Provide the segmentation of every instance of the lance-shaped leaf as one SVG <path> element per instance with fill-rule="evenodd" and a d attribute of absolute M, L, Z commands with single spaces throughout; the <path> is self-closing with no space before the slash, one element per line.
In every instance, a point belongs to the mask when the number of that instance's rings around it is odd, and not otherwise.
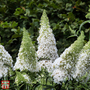
<path fill-rule="evenodd" d="M 17 71 L 16 70 L 16 75 L 15 82 L 17 85 L 17 86 L 22 83 L 26 83 L 30 84 L 31 82 L 31 80 L 29 76 L 27 76 L 29 75 L 25 73 L 21 73 Z"/>

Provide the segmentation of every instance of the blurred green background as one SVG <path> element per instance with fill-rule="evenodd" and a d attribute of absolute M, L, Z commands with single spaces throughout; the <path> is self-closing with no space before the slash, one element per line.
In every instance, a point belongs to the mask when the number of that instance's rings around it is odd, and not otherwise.
<path fill-rule="evenodd" d="M 89 0 L 0 0 L 0 43 L 5 46 L 5 49 L 10 53 L 14 60 L 16 59 L 21 42 L 22 38 L 22 28 L 25 27 L 28 31 L 32 40 L 34 45 L 35 45 L 37 51 L 37 46 L 38 46 L 37 42 L 37 38 L 39 34 L 40 20 L 43 10 L 45 9 L 47 13 L 48 19 L 49 17 L 50 25 L 51 27 L 55 36 L 57 44 L 56 44 L 58 49 L 58 53 L 59 55 L 76 40 L 78 36 L 76 32 L 78 31 L 81 24 L 82 23 L 87 20 L 90 19 L 90 12 L 89 8 L 90 2 Z M 85 24 L 82 28 L 82 29 L 85 33 L 86 36 L 85 41 L 86 42 L 88 41 L 89 33 L 88 35 L 89 29 L 89 24 Z"/>

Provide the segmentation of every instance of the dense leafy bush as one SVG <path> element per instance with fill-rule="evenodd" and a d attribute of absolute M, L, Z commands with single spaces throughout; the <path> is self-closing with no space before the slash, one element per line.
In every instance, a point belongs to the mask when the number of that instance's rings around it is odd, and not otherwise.
<path fill-rule="evenodd" d="M 24 27 L 28 30 L 30 34 L 34 44 L 37 44 L 36 39 L 38 35 L 39 26 L 39 22 L 43 9 L 46 9 L 48 17 L 49 17 L 51 27 L 53 30 L 54 34 L 56 38 L 58 51 L 59 55 L 67 47 L 77 38 L 77 34 L 75 33 L 78 29 L 81 23 L 85 20 L 86 20 L 85 16 L 88 11 L 88 6 L 90 3 L 88 0 L 84 2 L 83 0 L 59 0 L 51 0 L 53 1 L 46 0 L 40 1 L 42 0 L 30 0 L 32 1 L 26 0 L 5 0 L 1 0 L 0 5 L 0 32 L 1 42 L 13 57 L 15 59 L 16 55 L 17 57 L 18 49 L 19 49 L 22 35 L 22 28 Z M 74 35 L 73 38 L 67 38 L 72 35 Z M 69 29 L 70 26 L 73 31 L 70 31 L 70 27 Z M 88 28 L 90 27 L 86 26 L 84 27 Z M 87 34 L 87 32 L 89 30 L 85 30 Z M 85 29 L 83 26 L 83 30 Z M 37 50 L 37 45 L 36 48 Z"/>

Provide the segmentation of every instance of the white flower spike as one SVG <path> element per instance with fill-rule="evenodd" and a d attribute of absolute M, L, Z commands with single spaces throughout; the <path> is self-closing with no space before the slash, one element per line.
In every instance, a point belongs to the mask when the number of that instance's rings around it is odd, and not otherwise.
<path fill-rule="evenodd" d="M 21 71 L 30 70 L 28 71 L 34 72 L 34 71 L 36 68 L 36 54 L 35 49 L 30 38 L 28 33 L 24 27 L 23 29 L 23 36 L 21 44 L 18 55 L 17 60 L 15 64 L 14 69 L 15 70 L 19 69 Z"/>
<path fill-rule="evenodd" d="M 85 37 L 83 32 L 81 32 L 81 34 L 76 41 L 72 44 L 71 45 L 69 48 L 65 49 L 65 50 L 60 56 L 60 58 L 56 59 L 54 63 L 53 64 L 54 71 L 53 70 L 52 76 L 54 76 L 55 78 L 53 79 L 57 79 L 56 78 L 54 74 L 54 73 L 57 69 L 61 72 L 62 72 L 63 72 L 63 76 L 62 73 L 60 73 L 62 74 L 58 76 L 60 76 L 58 81 L 64 81 L 67 77 L 70 81 L 71 78 L 72 80 L 72 78 L 75 73 L 76 68 L 75 67 L 76 63 L 78 59 L 79 54 L 82 48 L 83 48 L 84 42 L 84 37 Z"/>
<path fill-rule="evenodd" d="M 52 29 L 50 27 L 48 18 L 46 14 L 46 11 L 44 10 L 41 18 L 41 22 L 40 25 L 41 25 L 39 33 L 39 37 L 37 39 L 39 45 L 38 48 L 37 54 L 38 58 L 47 58 L 51 60 L 52 60 L 52 62 L 57 58 L 59 57 L 57 53 L 56 42 L 55 37 L 54 39 L 54 34 L 52 33 Z"/>
<path fill-rule="evenodd" d="M 83 76 L 87 73 L 89 73 L 86 79 L 86 82 L 90 77 L 90 41 L 88 41 L 85 45 L 81 51 L 79 55 L 79 57 L 78 61 L 76 65 L 76 71 L 74 77 L 74 78 L 78 79 L 77 80 Z"/>
<path fill-rule="evenodd" d="M 13 62 L 12 58 L 9 53 L 5 50 L 4 46 L 0 45 L 0 77 L 1 79 L 4 75 L 4 77 L 7 76 L 9 68 L 9 67 L 13 67 Z"/>

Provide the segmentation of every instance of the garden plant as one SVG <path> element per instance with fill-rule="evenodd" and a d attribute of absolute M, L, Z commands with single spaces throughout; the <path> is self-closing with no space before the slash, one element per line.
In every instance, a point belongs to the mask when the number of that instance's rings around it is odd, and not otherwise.
<path fill-rule="evenodd" d="M 44 0 L 40 1 L 40 0 L 8 0 L 1 0 L 0 3 L 0 57 L 0 90 L 3 90 L 2 81 L 7 80 L 5 81 L 10 81 L 10 85 L 8 89 L 5 90 L 90 90 L 90 29 L 89 25 L 90 21 L 90 1 L 76 0 Z"/>

